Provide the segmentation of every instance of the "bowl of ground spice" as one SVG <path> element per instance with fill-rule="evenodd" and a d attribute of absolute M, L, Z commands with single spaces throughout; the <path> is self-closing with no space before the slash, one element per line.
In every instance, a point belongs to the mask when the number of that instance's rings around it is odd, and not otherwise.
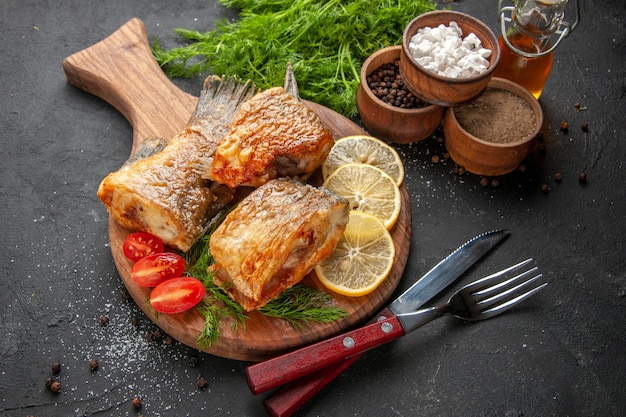
<path fill-rule="evenodd" d="M 444 119 L 444 132 L 446 148 L 453 161 L 467 171 L 480 175 L 489 176 L 503 175 L 516 169 L 520 164 L 537 146 L 537 138 L 543 125 L 543 112 L 540 104 L 530 92 L 518 84 L 505 79 L 493 77 L 482 94 L 470 102 L 460 106 L 449 108 Z"/>
<path fill-rule="evenodd" d="M 415 96 L 405 85 L 399 72 L 401 45 L 381 49 L 368 57 L 362 66 L 360 76 L 360 85 L 357 91 L 356 100 L 357 107 L 360 117 L 368 131 L 374 136 L 387 141 L 397 143 L 409 143 L 422 140 L 430 136 L 441 123 L 445 108 L 427 103 Z"/>
<path fill-rule="evenodd" d="M 479 20 L 465 13 L 446 10 L 439 10 L 422 14 L 413 19 L 405 28 L 403 34 L 400 67 L 402 75 L 409 89 L 424 101 L 446 107 L 453 106 L 470 101 L 485 89 L 500 59 L 501 51 L 496 37 L 489 27 Z"/>

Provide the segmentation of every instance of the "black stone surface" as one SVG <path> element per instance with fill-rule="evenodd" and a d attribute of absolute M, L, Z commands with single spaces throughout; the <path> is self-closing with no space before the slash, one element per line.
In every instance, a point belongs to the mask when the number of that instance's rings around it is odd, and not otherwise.
<path fill-rule="evenodd" d="M 481 186 L 479 176 L 454 174 L 452 161 L 430 162 L 433 154 L 443 155 L 443 145 L 433 138 L 414 145 L 397 146 L 406 166 L 406 179 L 413 210 L 413 238 L 410 257 L 399 292 L 462 242 L 488 229 L 508 228 L 513 235 L 465 276 L 460 285 L 522 259 L 532 256 L 550 284 L 547 289 L 507 315 L 474 325 L 444 318 L 366 355 L 305 406 L 298 416 L 620 416 L 626 414 L 626 278 L 625 247 L 626 181 L 624 161 L 626 154 L 626 8 L 621 0 L 582 0 L 582 22 L 556 51 L 553 70 L 541 100 L 545 115 L 545 150 L 529 159 L 526 172 L 499 177 L 499 187 Z M 237 13 L 211 1 L 8 1 L 0 3 L 0 147 L 1 254 L 0 291 L 0 416 L 263 416 L 262 396 L 255 397 L 247 390 L 243 370 L 248 363 L 210 356 L 175 342 L 146 341 L 146 334 L 156 328 L 125 294 L 108 246 L 106 211 L 94 194 L 101 179 L 124 162 L 129 155 L 132 133 L 128 122 L 110 105 L 67 84 L 61 65 L 62 59 L 103 39 L 133 17 L 143 19 L 150 37 L 158 37 L 167 47 L 179 44 L 171 29 L 177 27 L 211 29 L 219 17 L 237 18 Z M 477 16 L 498 33 L 496 2 L 463 0 L 441 4 Z M 198 94 L 202 78 L 173 81 L 189 93 Z M 63 384 L 60 393 L 54 395 L 44 384 L 49 376 Z M 131 400 L 136 396 L 143 398 L 141 411 L 134 409 Z M 52 376 L 50 368 L 55 361 L 62 364 L 60 373 Z M 209 381 L 204 391 L 196 386 L 199 376 Z M 97 357 L 100 366 L 92 372 L 88 361 Z M 569 121 L 569 133 L 559 130 L 560 121 Z M 579 172 L 588 174 L 588 184 L 578 183 Z M 550 192 L 541 192 L 541 183 L 549 184 Z M 563 174 L 561 183 L 553 179 L 556 172 Z M 580 128 L 583 122 L 590 123 L 587 133 Z M 576 101 L 587 109 L 575 112 Z M 108 325 L 101 325 L 101 315 L 109 318 Z"/>

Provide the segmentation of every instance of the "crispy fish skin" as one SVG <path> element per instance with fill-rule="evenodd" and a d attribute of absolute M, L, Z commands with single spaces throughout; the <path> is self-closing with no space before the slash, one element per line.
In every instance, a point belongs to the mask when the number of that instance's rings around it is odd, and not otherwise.
<path fill-rule="evenodd" d="M 185 252 L 198 240 L 207 229 L 211 220 L 233 197 L 232 191 L 223 186 L 216 186 L 200 176 L 194 167 L 199 160 L 214 153 L 218 142 L 228 129 L 234 115 L 244 101 L 252 97 L 255 92 L 253 83 L 242 84 L 231 78 L 223 79 L 211 75 L 206 80 L 196 108 L 185 128 L 178 134 L 159 152 L 146 157 L 130 161 L 117 171 L 104 178 L 99 187 L 97 194 L 113 218 L 125 228 L 150 232 L 161 238 L 167 244 Z"/>
<path fill-rule="evenodd" d="M 328 154 L 334 142 L 332 134 L 323 124 L 317 115 L 294 95 L 281 87 L 273 87 L 258 94 L 242 105 L 235 116 L 228 132 L 220 142 L 213 158 L 204 162 L 203 177 L 226 185 L 233 188 L 241 186 L 257 187 L 274 178 L 302 176 L 307 176 L 317 169 Z"/>
<path fill-rule="evenodd" d="M 230 297 L 239 303 L 247 311 L 258 309 L 306 276 L 318 262 L 329 256 L 342 236 L 349 218 L 349 204 L 347 200 L 324 189 L 302 184 L 294 180 L 275 179 L 269 181 L 249 194 L 225 219 L 212 235 L 209 243 L 210 253 L 217 262 L 210 268 L 214 273 L 214 283 L 225 287 Z"/>

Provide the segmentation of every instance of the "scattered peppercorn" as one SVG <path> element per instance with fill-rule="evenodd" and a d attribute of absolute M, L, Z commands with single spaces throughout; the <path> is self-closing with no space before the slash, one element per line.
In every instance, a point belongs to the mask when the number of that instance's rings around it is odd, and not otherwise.
<path fill-rule="evenodd" d="M 581 127 L 582 131 L 587 132 L 589 127 L 588 121 L 587 123 L 586 121 L 582 123 Z"/>
<path fill-rule="evenodd" d="M 436 154 L 431 157 L 431 162 L 435 164 L 436 164 L 440 161 L 440 157 Z"/>
<path fill-rule="evenodd" d="M 54 381 L 50 386 L 50 390 L 55 393 L 56 393 L 60 392 L 61 388 L 61 383 L 58 381 Z"/>
<path fill-rule="evenodd" d="M 544 193 L 548 193 L 550 190 L 549 186 L 547 185 L 549 184 L 543 183 L 541 185 L 541 191 Z"/>
<path fill-rule="evenodd" d="M 90 360 L 89 365 L 90 369 L 93 371 L 97 370 L 97 369 L 99 366 L 99 361 L 96 359 L 94 358 Z"/>
<path fill-rule="evenodd" d="M 49 378 L 46 378 L 45 384 L 48 388 L 51 387 L 51 386 L 54 381 L 55 380 L 51 377 L 47 377 Z"/>
<path fill-rule="evenodd" d="M 198 361 L 197 357 L 193 356 L 191 356 L 188 358 L 188 362 L 189 366 L 194 367 L 196 366 Z"/>
<path fill-rule="evenodd" d="M 581 105 L 579 102 L 577 102 L 574 104 L 574 108 L 577 110 L 580 109 Z"/>
<path fill-rule="evenodd" d="M 527 168 L 525 164 L 520 164 L 518 167 L 519 172 L 523 173 L 526 172 Z"/>
<path fill-rule="evenodd" d="M 131 317 L 130 322 L 134 327 L 137 327 L 139 324 L 139 320 L 136 316 L 132 316 L 134 317 Z"/>
<path fill-rule="evenodd" d="M 208 381 L 203 377 L 199 377 L 201 378 L 198 378 L 197 384 L 200 389 L 203 389 L 207 387 L 208 383 Z"/>
<path fill-rule="evenodd" d="M 480 181 L 480 185 L 484 187 L 487 187 L 485 186 L 489 185 L 489 179 L 486 177 L 482 177 Z"/>
<path fill-rule="evenodd" d="M 582 184 L 587 184 L 588 180 L 587 174 L 585 172 L 581 172 L 580 174 L 579 172 L 579 182 Z"/>
<path fill-rule="evenodd" d="M 564 121 L 561 121 L 559 126 L 561 131 L 565 133 L 568 132 L 569 128 L 569 126 L 568 122 Z"/>
<path fill-rule="evenodd" d="M 105 315 L 104 315 L 100 317 L 100 324 L 103 326 L 105 326 L 109 324 L 109 317 Z"/>
<path fill-rule="evenodd" d="M 465 174 L 466 173 L 466 169 L 463 167 L 459 167 L 458 170 L 458 175 L 461 176 Z"/>
<path fill-rule="evenodd" d="M 61 369 L 61 364 L 60 362 L 56 362 L 52 364 L 51 369 L 52 374 L 56 374 L 60 373 Z"/>
<path fill-rule="evenodd" d="M 497 188 L 500 184 L 498 179 L 494 178 L 491 181 L 491 187 L 493 188 Z"/>
<path fill-rule="evenodd" d="M 132 400 L 132 406 L 136 409 L 140 409 L 142 406 L 142 401 L 140 397 L 134 397 Z"/>
<path fill-rule="evenodd" d="M 554 180 L 558 182 L 561 182 L 562 180 L 562 174 L 560 172 L 556 172 L 554 175 Z"/>
<path fill-rule="evenodd" d="M 450 158 L 450 154 L 448 152 L 444 152 L 443 154 L 443 158 L 447 160 L 448 159 Z"/>
<path fill-rule="evenodd" d="M 427 104 L 422 101 L 407 89 L 400 74 L 399 67 L 400 60 L 397 60 L 393 63 L 387 63 L 382 65 L 371 73 L 366 79 L 368 87 L 376 97 L 385 103 L 399 108 L 412 109 L 423 107 Z"/>
<path fill-rule="evenodd" d="M 164 340 L 164 343 L 167 345 L 171 345 L 173 342 L 173 340 L 171 336 L 167 335 Z"/>

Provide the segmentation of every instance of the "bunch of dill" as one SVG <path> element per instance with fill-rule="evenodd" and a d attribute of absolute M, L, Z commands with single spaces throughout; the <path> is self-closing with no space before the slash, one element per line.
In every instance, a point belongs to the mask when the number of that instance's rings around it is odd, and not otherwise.
<path fill-rule="evenodd" d="M 292 63 L 302 98 L 324 105 L 347 117 L 357 115 L 355 96 L 359 83 L 359 73 L 363 61 L 375 51 L 384 47 L 400 44 L 405 26 L 417 15 L 437 8 L 433 0 L 218 0 L 224 6 L 239 9 L 240 18 L 237 22 L 220 21 L 214 30 L 203 33 L 196 30 L 178 28 L 173 31 L 189 45 L 165 50 L 155 41 L 152 48 L 155 58 L 170 77 L 189 77 L 207 72 L 219 75 L 235 75 L 243 79 L 250 79 L 263 89 L 283 85 L 287 61 Z"/>

